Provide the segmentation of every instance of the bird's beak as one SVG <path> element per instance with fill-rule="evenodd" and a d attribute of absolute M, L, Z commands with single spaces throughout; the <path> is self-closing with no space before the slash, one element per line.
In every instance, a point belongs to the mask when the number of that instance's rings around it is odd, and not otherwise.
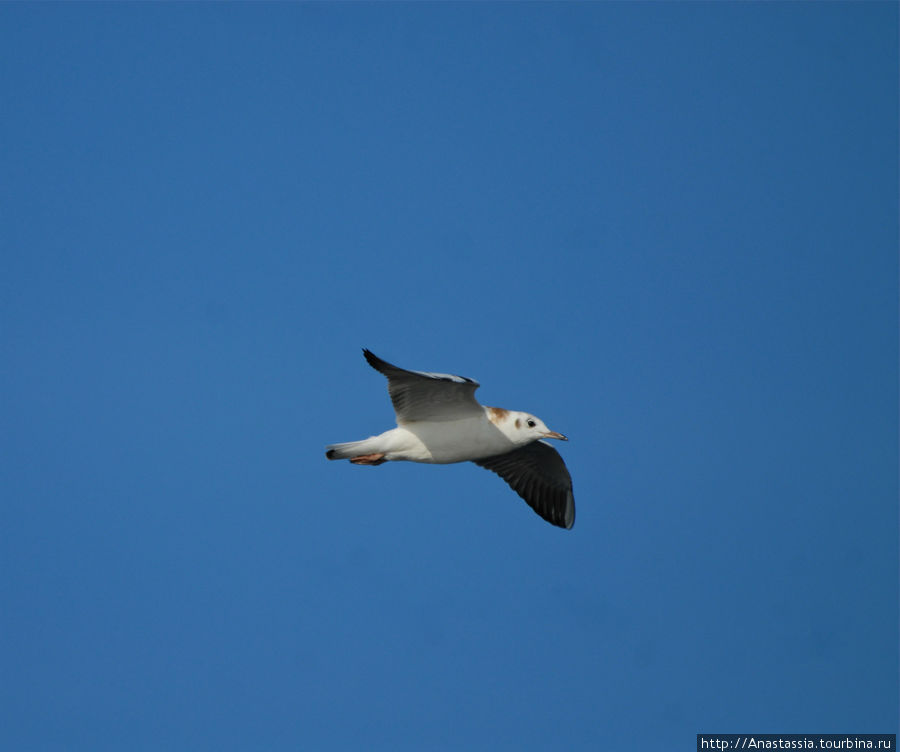
<path fill-rule="evenodd" d="M 568 440 L 566 436 L 557 432 L 553 431 L 549 431 L 543 434 L 544 438 L 557 439 L 566 441 Z"/>

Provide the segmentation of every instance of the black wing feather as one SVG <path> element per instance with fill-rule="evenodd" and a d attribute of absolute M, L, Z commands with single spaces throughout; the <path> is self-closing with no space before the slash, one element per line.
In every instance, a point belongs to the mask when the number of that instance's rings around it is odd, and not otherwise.
<path fill-rule="evenodd" d="M 574 525 L 575 509 L 571 477 L 561 456 L 553 447 L 542 441 L 537 441 L 508 453 L 474 461 L 478 465 L 494 472 L 504 479 L 515 492 L 529 504 L 536 513 L 551 524 L 569 529 Z"/>

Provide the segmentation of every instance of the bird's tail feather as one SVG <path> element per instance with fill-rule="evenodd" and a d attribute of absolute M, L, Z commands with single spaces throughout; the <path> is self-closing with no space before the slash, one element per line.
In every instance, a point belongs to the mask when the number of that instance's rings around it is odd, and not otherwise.
<path fill-rule="evenodd" d="M 372 438 L 359 441 L 334 444 L 326 446 L 326 458 L 330 460 L 347 459 L 372 453 L 376 451 L 372 444 Z"/>

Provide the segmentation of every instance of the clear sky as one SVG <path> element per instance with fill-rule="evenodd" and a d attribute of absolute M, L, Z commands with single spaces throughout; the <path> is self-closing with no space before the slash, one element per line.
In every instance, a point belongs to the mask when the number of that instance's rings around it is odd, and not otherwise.
<path fill-rule="evenodd" d="M 0 393 L 3 429 L 0 433 L 0 747 L 11 750 L 692 749 L 698 732 L 896 732 L 898 727 L 898 5 L 897 3 L 0 4 Z M 578 518 L 570 533 L 545 524 L 497 477 L 473 465 L 360 467 L 324 460 L 324 444 L 363 438 L 394 425 L 384 379 L 363 361 L 361 347 L 404 367 L 461 374 L 480 380 L 482 403 L 533 412 L 571 439 L 559 447 L 573 475 Z"/>

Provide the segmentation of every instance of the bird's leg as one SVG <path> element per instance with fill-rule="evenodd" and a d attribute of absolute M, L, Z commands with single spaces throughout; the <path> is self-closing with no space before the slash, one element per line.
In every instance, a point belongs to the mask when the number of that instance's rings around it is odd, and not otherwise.
<path fill-rule="evenodd" d="M 376 466 L 386 462 L 384 453 L 375 453 L 373 454 L 363 455 L 351 458 L 350 461 L 352 464 Z"/>

